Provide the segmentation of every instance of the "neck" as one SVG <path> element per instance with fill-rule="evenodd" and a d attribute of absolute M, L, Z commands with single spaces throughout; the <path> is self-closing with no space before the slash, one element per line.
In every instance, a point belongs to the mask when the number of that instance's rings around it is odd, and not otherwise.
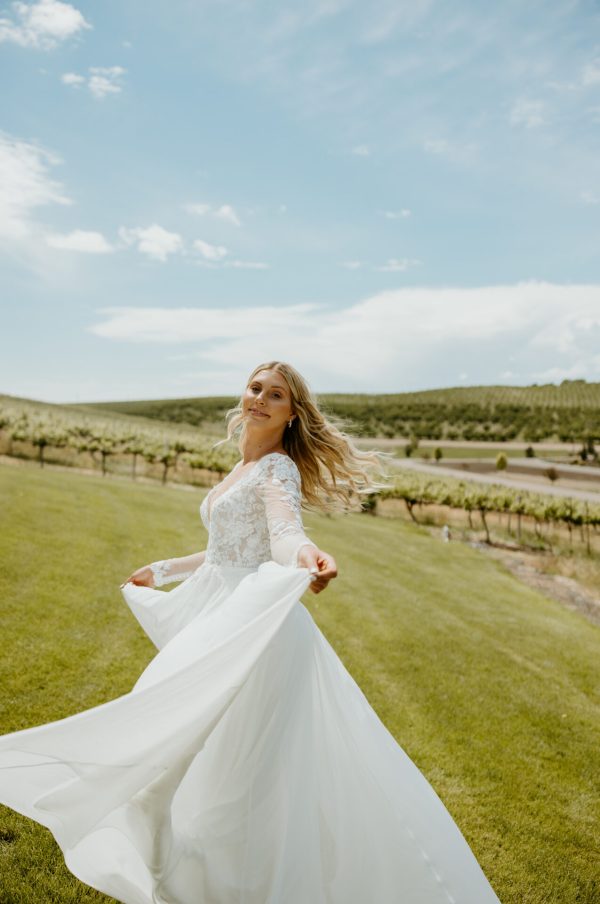
<path fill-rule="evenodd" d="M 244 464 L 257 460 L 263 456 L 272 452 L 285 452 L 282 443 L 283 434 L 279 431 L 273 432 L 262 430 L 257 431 L 252 429 L 251 425 L 246 425 L 246 431 L 241 448 Z"/>

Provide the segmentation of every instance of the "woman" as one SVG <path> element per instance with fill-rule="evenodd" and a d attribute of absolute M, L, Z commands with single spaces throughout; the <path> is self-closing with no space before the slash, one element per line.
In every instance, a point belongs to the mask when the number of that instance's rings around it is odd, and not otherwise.
<path fill-rule="evenodd" d="M 336 562 L 304 534 L 300 502 L 325 509 L 348 506 L 351 493 L 372 486 L 367 470 L 377 455 L 361 452 L 321 414 L 302 377 L 288 364 L 269 362 L 255 369 L 228 427 L 229 438 L 240 429 L 241 461 L 203 500 L 200 513 L 210 535 L 206 552 L 153 563 L 135 571 L 121 588 L 125 599 L 159 650 L 129 694 L 69 718 L 0 738 L 0 801 L 52 829 L 71 871 L 85 882 L 127 904 L 493 904 L 499 902 L 468 845 L 435 792 L 385 728 L 300 601 L 307 588 L 320 593 L 336 575 Z M 167 594 L 154 588 L 176 580 L 182 582 Z"/>

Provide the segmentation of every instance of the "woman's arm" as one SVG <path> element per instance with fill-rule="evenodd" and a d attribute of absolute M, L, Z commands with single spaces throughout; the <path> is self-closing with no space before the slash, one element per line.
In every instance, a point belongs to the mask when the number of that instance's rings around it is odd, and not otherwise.
<path fill-rule="evenodd" d="M 271 552 L 273 560 L 280 564 L 296 567 L 304 567 L 313 572 L 313 576 L 310 588 L 316 594 L 326 587 L 329 581 L 337 575 L 337 569 L 333 557 L 319 549 L 305 534 L 301 514 L 301 479 L 297 468 L 292 460 L 278 458 L 276 462 L 270 460 L 267 465 L 264 482 L 261 487 L 261 494 L 264 502 L 270 538 Z"/>
<path fill-rule="evenodd" d="M 130 582 L 141 586 L 156 587 L 177 581 L 182 581 L 195 572 L 204 562 L 206 553 L 202 551 L 186 556 L 157 561 L 141 567 L 131 574 L 121 587 Z"/>

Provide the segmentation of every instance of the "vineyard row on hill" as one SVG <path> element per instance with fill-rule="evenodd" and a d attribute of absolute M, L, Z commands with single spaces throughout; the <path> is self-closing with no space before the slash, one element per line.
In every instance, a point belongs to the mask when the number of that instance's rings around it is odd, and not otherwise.
<path fill-rule="evenodd" d="M 75 412 L 65 413 L 62 419 L 48 414 L 33 414 L 5 405 L 0 408 L 0 436 L 7 438 L 9 455 L 11 442 L 28 443 L 37 450 L 40 466 L 44 464 L 44 453 L 48 447 L 57 449 L 69 447 L 90 453 L 105 475 L 110 456 L 131 455 L 131 476 L 135 479 L 138 457 L 162 465 L 162 478 L 165 483 L 168 473 L 184 461 L 190 469 L 205 469 L 223 474 L 231 468 L 240 455 L 231 444 L 215 449 L 194 431 L 168 430 L 152 425 L 134 430 L 127 424 L 97 416 L 86 419 Z M 567 497 L 557 497 L 495 485 L 481 485 L 447 477 L 441 478 L 409 473 L 396 476 L 390 486 L 379 490 L 363 500 L 363 509 L 376 511 L 378 499 L 394 498 L 403 500 L 412 516 L 414 506 L 433 504 L 463 509 L 469 513 L 478 511 L 489 539 L 486 517 L 487 512 L 510 513 L 516 516 L 519 524 L 522 515 L 533 518 L 537 525 L 562 522 L 571 530 L 575 526 L 597 529 L 600 524 L 600 506 Z"/>
<path fill-rule="evenodd" d="M 196 429 L 168 424 L 139 423 L 133 424 L 110 415 L 85 414 L 67 409 L 30 409 L 14 404 L 0 402 L 0 434 L 4 438 L 8 454 L 12 454 L 14 444 L 29 444 L 36 449 L 39 462 L 43 466 L 48 450 L 72 449 L 78 453 L 88 452 L 93 461 L 99 464 L 103 474 L 107 472 L 109 459 L 115 456 L 131 455 L 132 477 L 136 476 L 138 460 L 161 464 L 163 481 L 166 482 L 169 471 L 183 461 L 193 470 L 198 469 L 213 471 L 222 474 L 230 470 L 239 457 L 237 450 L 229 444 L 217 448 Z"/>
<path fill-rule="evenodd" d="M 516 517 L 519 539 L 521 532 L 521 517 L 525 516 L 533 520 L 537 533 L 541 538 L 541 528 L 554 524 L 565 524 L 572 539 L 573 528 L 578 527 L 585 531 L 588 553 L 590 549 L 589 528 L 600 529 L 600 505 L 575 498 L 561 497 L 498 485 L 490 484 L 483 485 L 450 477 L 440 477 L 413 473 L 398 474 L 392 485 L 372 494 L 367 505 L 375 514 L 379 500 L 398 499 L 404 502 L 413 520 L 417 520 L 414 513 L 415 506 L 439 505 L 466 511 L 472 528 L 471 516 L 474 511 L 479 513 L 489 543 L 490 537 L 486 517 L 487 513 L 507 514 Z"/>
<path fill-rule="evenodd" d="M 458 389 L 428 393 L 397 395 L 324 395 L 319 397 L 320 406 L 328 414 L 341 419 L 351 431 L 364 436 L 400 437 L 437 440 L 486 440 L 497 442 L 516 440 L 527 442 L 551 441 L 578 442 L 600 441 L 600 387 L 593 394 L 589 393 L 578 403 L 578 394 L 564 395 L 563 404 L 542 404 L 535 395 L 503 399 L 502 394 L 492 397 L 484 392 L 478 401 L 472 395 L 462 398 Z M 234 397 L 205 398 L 109 403 L 102 405 L 81 406 L 82 410 L 113 411 L 178 423 L 205 427 L 210 424 L 223 423 L 225 412 L 237 403 Z"/>

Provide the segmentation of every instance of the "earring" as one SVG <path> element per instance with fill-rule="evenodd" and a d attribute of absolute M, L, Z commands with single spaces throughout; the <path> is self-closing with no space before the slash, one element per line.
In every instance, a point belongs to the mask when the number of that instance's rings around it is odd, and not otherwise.
<path fill-rule="evenodd" d="M 292 424 L 292 418 L 290 418 L 288 422 L 288 427 L 291 428 Z"/>

